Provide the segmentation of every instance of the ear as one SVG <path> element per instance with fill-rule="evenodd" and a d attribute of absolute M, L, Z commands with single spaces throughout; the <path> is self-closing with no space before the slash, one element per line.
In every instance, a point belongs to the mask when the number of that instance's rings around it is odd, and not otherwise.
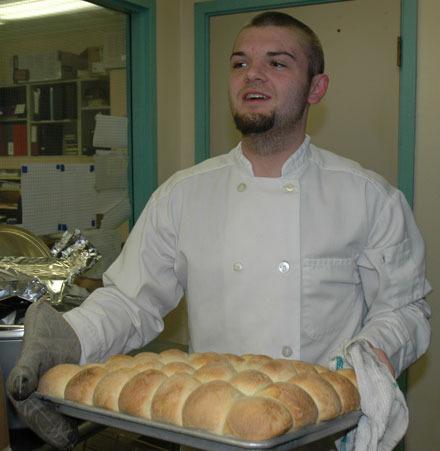
<path fill-rule="evenodd" d="M 324 96 L 328 88 L 329 81 L 329 77 L 325 74 L 318 74 L 313 77 L 311 82 L 308 99 L 308 104 L 315 104 L 319 103 Z"/>

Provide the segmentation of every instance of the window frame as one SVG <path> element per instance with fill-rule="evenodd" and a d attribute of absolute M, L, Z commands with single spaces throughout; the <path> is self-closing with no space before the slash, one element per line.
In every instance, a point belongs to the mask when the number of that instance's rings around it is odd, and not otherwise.
<path fill-rule="evenodd" d="M 142 211 L 147 201 L 157 186 L 157 103 L 156 50 L 156 0 L 92 0 L 91 3 L 127 14 L 126 24 L 127 33 L 126 46 L 127 56 L 126 60 L 127 80 L 127 112 L 129 127 L 128 135 L 129 163 L 129 192 L 131 204 L 131 213 L 130 224 L 134 223 Z"/>

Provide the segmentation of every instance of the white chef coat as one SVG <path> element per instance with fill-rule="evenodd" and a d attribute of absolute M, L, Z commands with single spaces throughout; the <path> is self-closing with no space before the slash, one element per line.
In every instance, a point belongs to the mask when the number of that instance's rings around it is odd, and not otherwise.
<path fill-rule="evenodd" d="M 285 162 L 280 179 L 255 177 L 250 163 L 244 156 L 239 145 L 229 153 L 209 160 L 174 175 L 153 194 L 131 233 L 121 254 L 104 275 L 104 288 L 96 290 L 81 306 L 64 315 L 80 338 L 82 349 L 82 361 L 95 361 L 145 345 L 163 330 L 163 316 L 175 308 L 184 293 L 187 299 L 191 350 L 241 354 L 246 353 L 266 354 L 276 358 L 293 358 L 325 364 L 334 350 L 354 336 L 361 336 L 386 352 L 398 374 L 425 351 L 429 342 L 429 308 L 423 298 L 431 288 L 425 278 L 424 244 L 404 196 L 378 175 L 361 168 L 358 164 L 312 145 L 308 136 L 302 146 Z"/>

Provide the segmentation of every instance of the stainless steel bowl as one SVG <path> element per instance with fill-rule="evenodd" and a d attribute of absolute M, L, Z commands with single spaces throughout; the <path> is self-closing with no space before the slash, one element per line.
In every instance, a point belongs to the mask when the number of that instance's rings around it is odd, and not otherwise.
<path fill-rule="evenodd" d="M 23 228 L 16 226 L 0 225 L 0 257 L 5 256 L 14 256 L 21 257 L 19 256 L 36 257 L 46 257 L 51 255 L 48 246 L 39 238 Z"/>

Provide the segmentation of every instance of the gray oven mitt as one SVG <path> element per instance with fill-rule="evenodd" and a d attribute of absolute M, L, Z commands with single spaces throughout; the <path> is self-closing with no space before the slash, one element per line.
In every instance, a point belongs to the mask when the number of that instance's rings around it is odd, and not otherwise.
<path fill-rule="evenodd" d="M 40 301 L 31 305 L 26 312 L 24 324 L 24 335 L 20 357 L 16 365 L 10 372 L 6 385 L 8 396 L 19 414 L 30 428 L 45 441 L 58 449 L 71 449 L 78 440 L 78 431 L 76 421 L 58 414 L 53 408 L 36 397 L 34 392 L 37 388 L 39 379 L 46 371 L 57 364 L 66 363 L 78 363 L 81 355 L 80 341 L 74 331 L 61 314 L 57 311 L 46 301 Z"/>

